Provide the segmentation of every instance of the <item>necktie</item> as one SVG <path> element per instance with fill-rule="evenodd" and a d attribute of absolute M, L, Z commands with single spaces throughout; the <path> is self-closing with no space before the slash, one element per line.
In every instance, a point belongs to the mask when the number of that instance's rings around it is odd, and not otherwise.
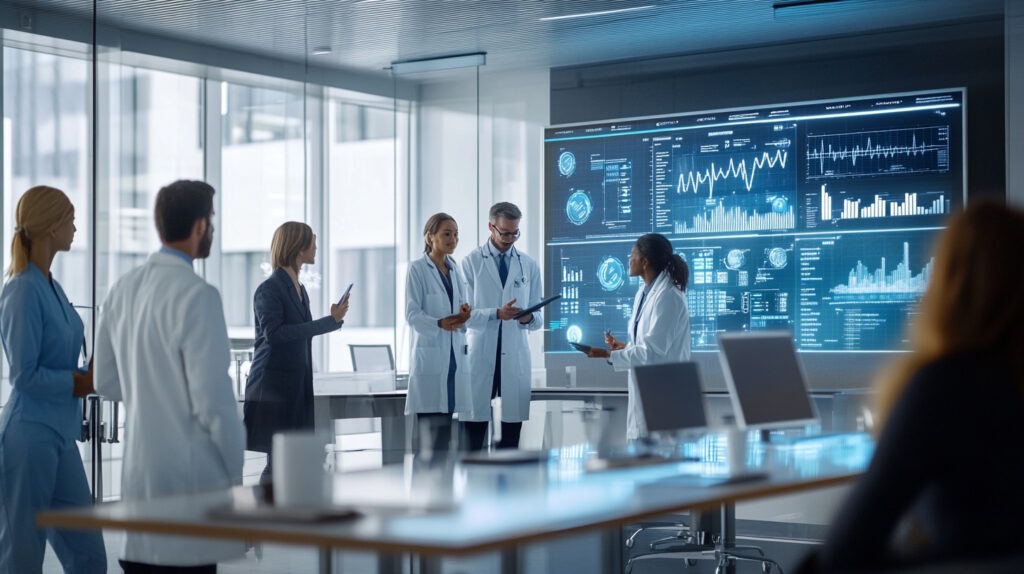
<path fill-rule="evenodd" d="M 508 266 L 506 260 L 506 254 L 502 253 L 499 257 L 499 274 L 501 281 L 503 287 L 506 282 L 508 274 Z"/>

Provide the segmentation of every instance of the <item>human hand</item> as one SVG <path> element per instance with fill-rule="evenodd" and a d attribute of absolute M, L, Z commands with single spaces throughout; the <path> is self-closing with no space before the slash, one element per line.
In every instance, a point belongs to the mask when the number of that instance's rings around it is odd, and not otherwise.
<path fill-rule="evenodd" d="M 93 385 L 93 379 L 91 371 L 84 372 L 74 371 L 72 372 L 73 380 L 73 397 L 84 397 L 91 394 L 95 394 L 95 389 Z"/>
<path fill-rule="evenodd" d="M 510 320 L 516 314 L 521 311 L 521 308 L 514 306 L 516 299 L 514 298 L 507 302 L 503 307 L 499 308 L 497 313 L 499 320 Z"/>
<path fill-rule="evenodd" d="M 471 306 L 467 303 L 463 303 L 460 307 L 459 311 L 458 316 L 461 320 L 460 323 L 464 323 L 469 320 L 471 313 Z"/>
<path fill-rule="evenodd" d="M 611 331 L 606 331 L 605 336 L 605 341 L 607 346 L 612 350 L 619 350 L 624 349 L 626 345 L 621 341 L 617 340 L 612 334 Z"/>
<path fill-rule="evenodd" d="M 606 359 L 610 357 L 610 351 L 596 347 L 593 347 L 588 351 L 587 356 L 591 358 L 606 358 Z"/>
<path fill-rule="evenodd" d="M 337 323 L 342 322 L 349 309 L 349 305 L 351 294 L 348 294 L 341 304 L 332 304 L 330 309 L 331 315 Z"/>
<path fill-rule="evenodd" d="M 448 331 L 456 331 L 461 325 L 464 321 L 461 320 L 459 315 L 451 315 L 441 319 L 439 325 L 443 330 Z"/>

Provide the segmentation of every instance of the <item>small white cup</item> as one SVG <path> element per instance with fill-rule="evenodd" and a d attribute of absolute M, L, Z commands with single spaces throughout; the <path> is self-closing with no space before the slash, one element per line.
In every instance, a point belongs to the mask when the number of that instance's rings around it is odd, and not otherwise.
<path fill-rule="evenodd" d="M 272 444 L 273 461 L 272 472 L 274 496 L 274 504 L 278 506 L 307 507 L 317 507 L 325 505 L 328 501 L 328 484 L 324 468 L 326 439 L 321 435 L 304 430 L 274 433 Z"/>
<path fill-rule="evenodd" d="M 747 469 L 747 430 L 742 428 L 734 427 L 730 427 L 727 431 L 727 454 L 728 468 L 730 473 L 738 473 Z"/>

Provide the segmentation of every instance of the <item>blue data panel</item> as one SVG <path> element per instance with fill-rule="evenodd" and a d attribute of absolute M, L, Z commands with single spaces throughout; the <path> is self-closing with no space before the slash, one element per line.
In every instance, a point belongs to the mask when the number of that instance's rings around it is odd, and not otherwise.
<path fill-rule="evenodd" d="M 600 343 L 606 330 L 624 339 L 639 280 L 628 275 L 628 255 L 636 238 L 649 231 L 665 234 L 692 269 L 688 294 L 693 350 L 715 351 L 718 333 L 737 330 L 792 329 L 802 351 L 882 351 L 906 348 L 906 329 L 929 277 L 929 249 L 950 213 L 962 208 L 964 197 L 964 91 L 957 89 L 738 109 L 549 128 L 545 138 L 546 284 L 564 298 L 547 312 L 546 351 L 571 352 L 570 342 Z"/>

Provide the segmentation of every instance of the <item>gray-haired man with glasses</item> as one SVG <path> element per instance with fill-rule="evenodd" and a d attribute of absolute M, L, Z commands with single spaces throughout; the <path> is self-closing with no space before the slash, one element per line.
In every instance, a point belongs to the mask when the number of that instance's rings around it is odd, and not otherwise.
<path fill-rule="evenodd" d="M 527 333 L 541 329 L 542 323 L 541 314 L 529 314 L 517 319 L 512 318 L 521 310 L 541 301 L 542 289 L 539 266 L 532 258 L 515 248 L 514 244 L 520 235 L 519 225 L 522 215 L 518 207 L 509 202 L 500 202 L 490 208 L 488 226 L 491 235 L 485 244 L 474 250 L 462 262 L 463 273 L 468 285 L 468 299 L 473 310 L 467 322 L 469 369 L 472 391 L 472 405 L 469 413 L 459 413 L 469 450 L 480 450 L 485 442 L 488 422 L 491 418 L 490 399 L 501 396 L 501 439 L 498 448 L 517 448 L 522 424 L 529 416 L 531 385 L 531 362 Z"/>

